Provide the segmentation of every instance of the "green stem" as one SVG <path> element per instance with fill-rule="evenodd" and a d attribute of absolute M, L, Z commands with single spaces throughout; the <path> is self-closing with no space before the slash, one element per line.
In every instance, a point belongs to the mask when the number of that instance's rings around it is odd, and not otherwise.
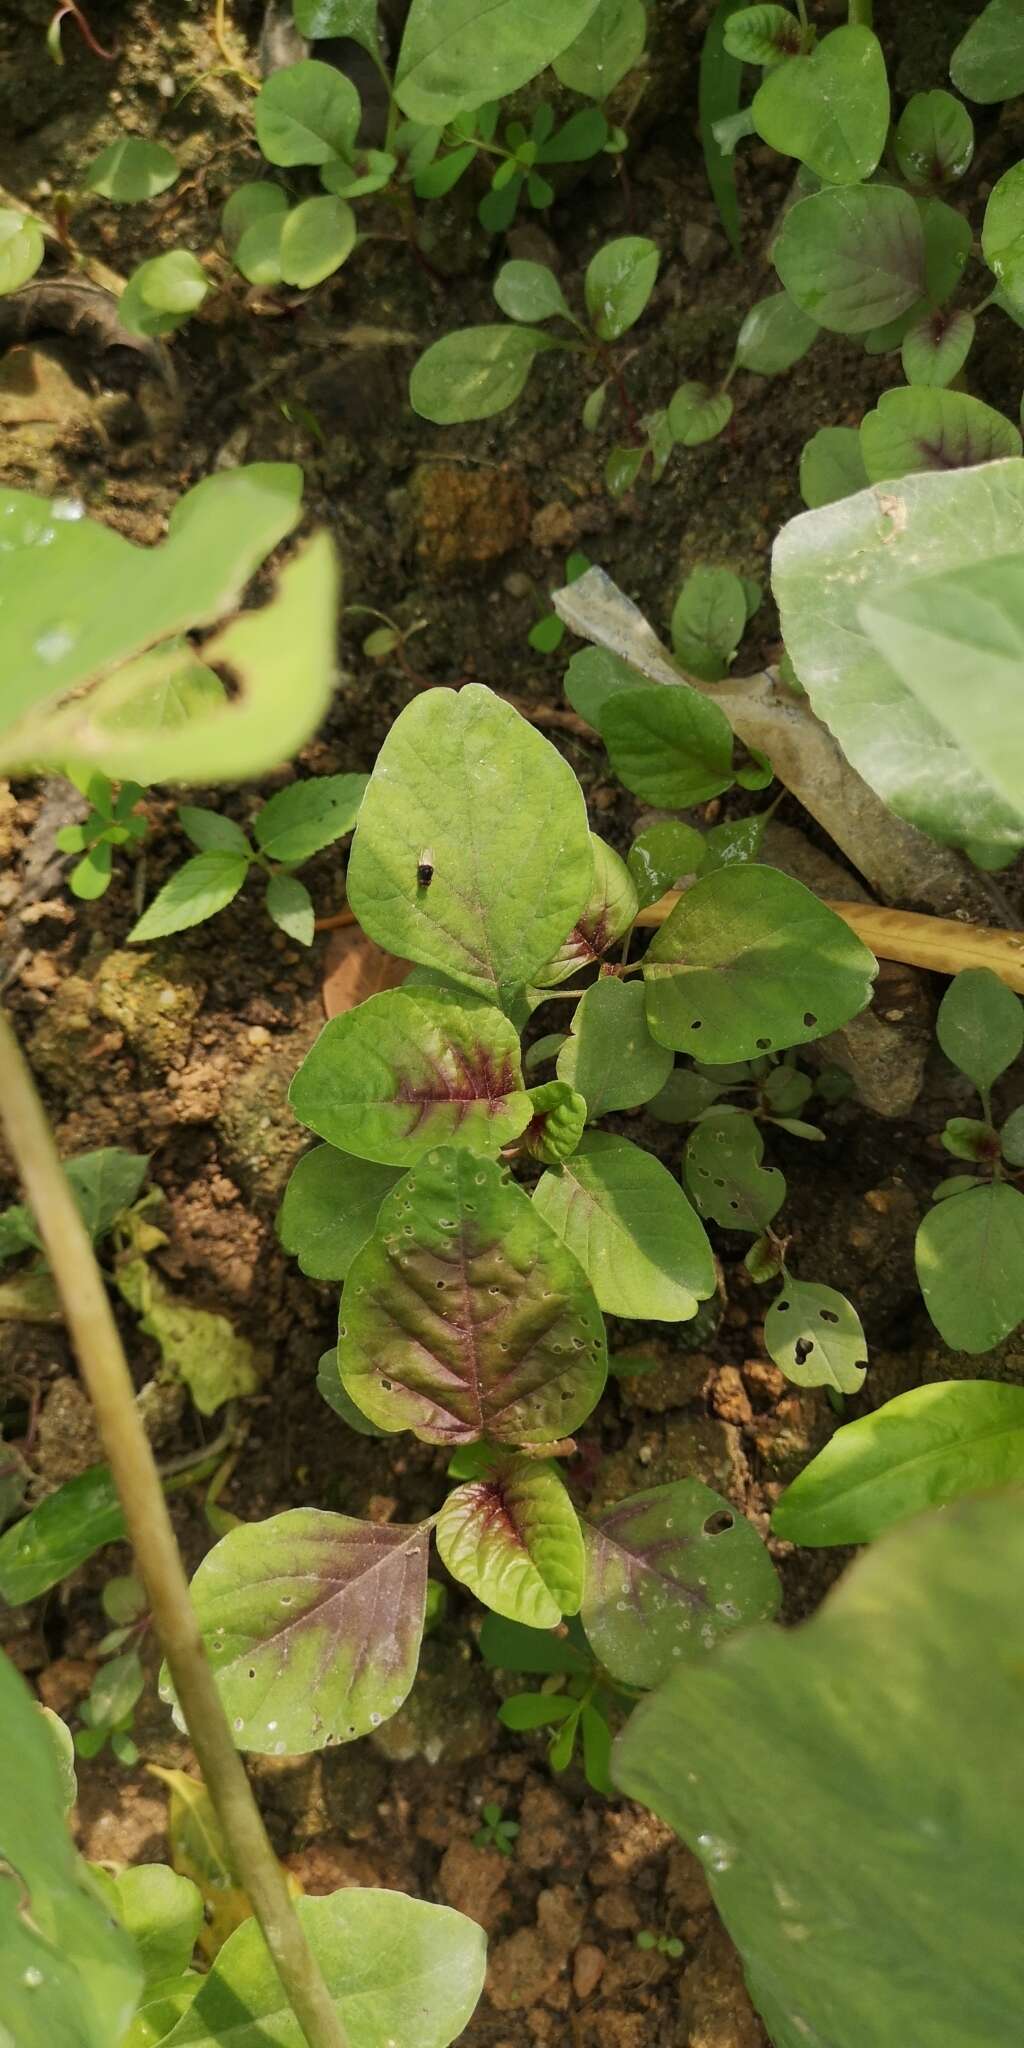
<path fill-rule="evenodd" d="M 873 28 L 873 0 L 849 0 L 848 20 L 850 25 L 860 25 L 869 28 Z"/>
<path fill-rule="evenodd" d="M 348 2048 L 347 2037 L 315 1959 L 308 1946 L 242 1765 L 205 1654 L 153 1453 L 136 1404 L 135 1392 L 100 1270 L 66 1178 L 35 1083 L 6 1016 L 0 1010 L 0 1100 L 6 1134 L 43 1241 L 119 1495 L 152 1615 L 197 1758 L 241 1883 L 249 1897 L 288 2000 L 310 2048 Z"/>

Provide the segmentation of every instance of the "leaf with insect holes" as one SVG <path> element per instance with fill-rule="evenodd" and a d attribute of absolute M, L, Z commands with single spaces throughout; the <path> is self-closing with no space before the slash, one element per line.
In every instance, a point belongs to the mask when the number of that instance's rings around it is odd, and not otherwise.
<path fill-rule="evenodd" d="M 633 880 L 625 863 L 599 836 L 593 833 L 594 878 L 589 898 L 576 922 L 551 960 L 535 971 L 531 978 L 533 986 L 540 988 L 554 987 L 597 960 L 628 931 L 635 919 L 639 905 Z"/>
<path fill-rule="evenodd" d="M 778 64 L 768 71 L 755 95 L 751 113 L 759 137 L 782 154 L 797 158 L 826 183 L 843 186 L 870 177 L 880 161 L 889 129 L 889 92 L 885 61 L 880 43 L 869 27 L 853 24 L 833 29 L 805 56 Z"/>
<path fill-rule="evenodd" d="M 217 1686 L 239 1748 L 262 1754 L 303 1754 L 360 1736 L 390 1717 L 404 1701 L 415 1676 L 424 1619 L 429 1532 L 427 1525 L 374 1524 L 312 1508 L 299 1508 L 231 1530 L 205 1557 L 191 1583 L 191 1597 Z M 160 1686 L 163 1698 L 172 1697 L 166 1676 Z"/>
<path fill-rule="evenodd" d="M 461 1484 L 448 1496 L 436 1524 L 437 1548 L 448 1570 L 494 1612 L 533 1628 L 550 1628 L 580 1608 L 584 1575 L 584 1543 L 579 1521 L 557 1469 L 546 1462 L 511 1454 L 493 1456 L 480 1476 Z"/>
<path fill-rule="evenodd" d="M 533 1114 L 529 1097 L 523 1088 L 518 1035 L 511 1023 L 491 1004 L 460 990 L 399 988 L 383 992 L 326 1025 L 292 1081 L 288 1099 L 300 1120 L 338 1149 L 386 1164 L 409 1166 L 438 1144 L 463 1146 L 475 1153 L 495 1154 L 523 1133 Z"/>
<path fill-rule="evenodd" d="M 677 388 L 668 405 L 668 429 L 674 442 L 685 447 L 695 447 L 716 438 L 729 423 L 733 412 L 733 399 L 726 390 L 717 390 L 698 380 L 688 380 Z"/>
<path fill-rule="evenodd" d="M 735 357 L 738 368 L 762 375 L 779 375 L 805 356 L 819 334 L 819 325 L 783 291 L 757 302 L 746 315 L 736 340 Z"/>
<path fill-rule="evenodd" d="M 365 1414 L 389 1431 L 410 1428 L 425 1441 L 459 1445 L 487 1437 L 499 1444 L 544 1443 L 563 1437 L 583 1421 L 598 1400 L 607 1373 L 604 1323 L 584 1271 L 544 1222 L 527 1196 L 495 1162 L 447 1149 L 428 1154 L 383 1202 L 375 1233 L 351 1264 L 340 1309 L 339 1362 L 344 1386 Z"/>
<path fill-rule="evenodd" d="M 560 345 L 555 338 L 532 326 L 487 325 L 456 331 L 435 342 L 418 358 L 410 376 L 409 397 L 414 412 L 436 424 L 449 425 L 490 417 L 508 408 L 523 391 L 536 355 Z"/>
<path fill-rule="evenodd" d="M 991 1350 L 1024 1320 L 1024 1194 L 1001 1181 L 952 1195 L 936 1204 L 919 1224 L 914 1252 L 917 1275 L 927 1310 L 941 1337 L 950 1348 L 977 1355 Z"/>
<path fill-rule="evenodd" d="M 1024 20 L 1018 0 L 988 0 L 954 50 L 950 65 L 951 81 L 965 96 L 981 104 L 990 104 L 1013 97 L 1024 89 Z"/>
<path fill-rule="evenodd" d="M 509 95 L 539 73 L 575 40 L 594 10 L 596 0 L 412 0 L 400 46 L 395 77 L 395 96 L 402 112 L 416 122 L 440 123 Z"/>
<path fill-rule="evenodd" d="M 584 801 L 577 779 L 553 746 L 489 689 L 470 684 L 457 693 L 437 688 L 417 696 L 392 725 L 363 799 L 348 868 L 348 899 L 361 925 L 377 942 L 400 956 L 441 971 L 496 1002 L 520 989 L 554 953 L 586 906 L 593 882 L 594 857 Z M 428 886 L 418 880 L 425 848 L 434 871 Z"/>
<path fill-rule="evenodd" d="M 72 1572 L 102 1546 L 125 1538 L 124 1515 L 107 1465 L 94 1466 L 59 1486 L 0 1536 L 0 1596 L 8 1606 L 18 1606 L 41 1595 Z"/>
<path fill-rule="evenodd" d="M 644 991 L 639 984 L 603 976 L 585 991 L 574 1014 L 570 1036 L 558 1056 L 556 1072 L 585 1098 L 591 1122 L 612 1110 L 637 1107 L 661 1090 L 673 1065 L 671 1052 L 653 1039 L 646 1018 Z"/>
<path fill-rule="evenodd" d="M 144 943 L 189 928 L 206 921 L 228 905 L 240 891 L 248 875 L 250 862 L 249 855 L 222 850 L 201 854 L 186 862 L 161 889 L 128 935 L 129 943 Z"/>
<path fill-rule="evenodd" d="M 16 291 L 32 277 L 41 265 L 45 251 L 44 237 L 38 222 L 31 216 L 13 208 L 0 208 L 0 295 Z"/>
<path fill-rule="evenodd" d="M 643 55 L 647 31 L 646 12 L 641 0 L 597 0 L 597 4 L 575 40 L 554 59 L 552 69 L 562 85 L 590 99 L 603 102 Z"/>
<path fill-rule="evenodd" d="M 779 1608 L 780 1588 L 768 1554 L 751 1525 L 726 1500 L 696 1480 L 683 1480 L 640 1492 L 599 1513 L 585 1528 L 587 1560 L 581 1619 L 592 1650 L 613 1679 L 646 1689 L 660 1684 L 681 1660 L 696 1661 L 737 1628 L 771 1618 Z"/>
<path fill-rule="evenodd" d="M 878 961 L 841 920 L 798 881 L 755 863 L 723 868 L 698 882 L 682 896 L 654 938 L 643 960 L 647 1022 L 658 1042 L 715 1064 L 743 1060 L 821 1037 L 860 1012 L 869 1001 Z"/>
<path fill-rule="evenodd" d="M 660 258 L 657 245 L 644 237 L 626 236 L 603 245 L 588 264 L 584 282 L 587 311 L 594 331 L 603 342 L 614 341 L 634 325 L 646 307 L 656 280 Z"/>
<path fill-rule="evenodd" d="M 1019 997 L 989 969 L 966 969 L 957 974 L 945 992 L 936 1019 L 936 1033 L 940 1047 L 952 1064 L 964 1074 L 983 1095 L 1024 1050 L 1024 1007 Z"/>
<path fill-rule="evenodd" d="M 855 1394 L 864 1382 L 867 1365 L 867 1348 L 863 1330 L 855 1310 L 841 1293 L 823 1284 L 799 1281 L 784 1271 L 782 1289 L 765 1316 L 765 1344 L 771 1358 L 790 1380 L 801 1386 L 830 1386 L 842 1393 Z"/>
<path fill-rule="evenodd" d="M 119 139 L 101 152 L 90 164 L 82 182 L 83 188 L 119 203 L 134 203 L 154 198 L 174 184 L 179 175 L 179 168 L 173 153 L 163 145 L 132 136 Z"/>
<path fill-rule="evenodd" d="M 486 1959 L 486 1939 L 477 1923 L 452 1909 L 409 1897 L 399 1891 L 356 1887 L 298 1900 L 296 1910 L 350 2048 L 447 2048 L 463 2034 L 482 1990 Z M 261 1932 L 253 1919 L 238 1928 L 223 1948 L 173 2037 L 175 2048 L 298 2048 L 305 2048 L 305 2036 L 291 2008 Z"/>
<path fill-rule="evenodd" d="M 550 1165 L 560 1162 L 576 1152 L 587 1120 L 587 1105 L 585 1099 L 563 1080 L 553 1080 L 530 1090 L 532 1118 L 524 1136 L 524 1146 L 530 1156 Z"/>
<path fill-rule="evenodd" d="M 323 1143 L 304 1155 L 296 1164 L 288 1181 L 277 1220 L 278 1235 L 285 1250 L 297 1257 L 300 1269 L 311 1278 L 343 1281 L 354 1256 L 373 1232 L 381 1202 L 400 1176 L 397 1169 L 356 1157 Z"/>
<path fill-rule="evenodd" d="M 715 1265 L 705 1231 L 675 1178 L 659 1160 L 621 1136 L 594 1131 L 583 1137 L 579 1150 L 556 1171 L 545 1173 L 535 1190 L 534 1201 L 541 1214 L 586 1269 L 600 1305 L 606 1314 L 674 1322 L 691 1319 L 715 1290 Z"/>
<path fill-rule="evenodd" d="M 864 333 L 910 309 L 925 291 L 925 242 L 920 213 L 911 195 L 895 186 L 858 184 L 828 188 L 799 201 L 787 212 L 772 253 L 783 286 L 801 310 L 828 330 L 851 334 Z"/>
<path fill-rule="evenodd" d="M 961 309 L 929 312 L 907 330 L 902 342 L 901 363 L 909 384 L 920 386 L 943 387 L 949 385 L 963 367 L 974 341 L 976 325 L 973 315 Z"/>
<path fill-rule="evenodd" d="M 876 483 L 915 472 L 935 470 L 944 472 L 1021 454 L 1022 442 L 1018 428 L 1001 414 L 968 393 L 916 386 L 882 393 L 875 410 L 866 413 L 860 428 L 861 449 L 869 482 Z"/>
<path fill-rule="evenodd" d="M 870 1542 L 893 1526 L 931 1507 L 944 1507 L 968 1493 L 993 1491 L 1024 1482 L 1024 1388 L 980 1380 L 953 1380 L 916 1387 L 841 1428 L 786 1489 L 773 1512 L 772 1529 L 784 1539 L 807 1547 Z"/>
<path fill-rule="evenodd" d="M 776 1214 L 786 1196 L 786 1182 L 781 1170 L 763 1167 L 764 1139 L 754 1117 L 726 1108 L 703 1116 L 689 1137 L 685 1155 L 685 1181 L 700 1214 L 727 1228 L 761 1232 Z M 702 1077 L 684 1076 L 691 1084 Z"/>
<path fill-rule="evenodd" d="M 338 157 L 348 158 L 355 144 L 362 111 L 358 92 L 348 77 L 333 66 L 312 58 L 273 71 L 262 85 L 255 102 L 254 115 L 257 140 L 264 156 L 273 164 L 288 167 L 302 164 L 323 165 Z"/>
<path fill-rule="evenodd" d="M 706 800 L 728 788 L 732 782 L 732 729 L 718 705 L 689 687 L 669 688 L 660 685 L 639 690 L 628 690 L 607 700 L 600 713 L 600 728 L 616 775 L 636 796 L 667 809 L 681 809 Z"/>
<path fill-rule="evenodd" d="M 548 265 L 533 261 L 515 260 L 503 265 L 494 282 L 494 297 L 501 311 L 514 321 L 528 323 L 560 315 L 568 317 L 569 311 L 560 284 Z"/>

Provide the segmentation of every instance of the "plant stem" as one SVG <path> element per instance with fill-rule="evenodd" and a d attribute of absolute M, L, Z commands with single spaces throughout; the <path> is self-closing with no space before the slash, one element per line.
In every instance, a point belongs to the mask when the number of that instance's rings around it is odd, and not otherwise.
<path fill-rule="evenodd" d="M 232 1737 L 204 1650 L 152 1451 L 141 1420 L 121 1342 L 93 1249 L 67 1182 L 33 1078 L 5 1014 L 0 1009 L 0 1101 L 6 1133 L 58 1287 L 83 1376 L 90 1395 L 157 1630 L 200 1768 L 221 1824 L 240 1881 L 248 1895 L 284 1989 L 309 2048 L 348 2048 L 347 2038 L 317 1964 L 306 1941 Z"/>
<path fill-rule="evenodd" d="M 849 0 L 848 19 L 850 25 L 859 25 L 871 28 L 873 24 L 873 0 Z"/>

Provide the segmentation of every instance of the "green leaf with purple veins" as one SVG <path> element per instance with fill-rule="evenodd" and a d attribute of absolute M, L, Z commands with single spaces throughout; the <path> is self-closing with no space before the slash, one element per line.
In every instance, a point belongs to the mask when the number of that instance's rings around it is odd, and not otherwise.
<path fill-rule="evenodd" d="M 484 1474 L 457 1487 L 446 1500 L 436 1526 L 437 1549 L 448 1570 L 496 1613 L 531 1628 L 556 1627 L 564 1615 L 577 1613 L 583 1594 L 584 1544 L 578 1517 L 556 1468 L 544 1462 L 514 1454 L 495 1457 Z"/>
<path fill-rule="evenodd" d="M 639 908 L 636 886 L 626 864 L 602 839 L 593 833 L 594 879 L 590 896 L 579 917 L 553 957 L 532 976 L 533 985 L 540 988 L 553 987 L 594 962 L 630 929 Z"/>
<path fill-rule="evenodd" d="M 375 1232 L 350 1266 L 341 1307 L 339 1362 L 343 1382 L 359 1409 L 387 1431 L 411 1430 L 426 1441 L 459 1446 L 485 1437 L 500 1444 L 552 1442 L 577 1428 L 598 1401 L 607 1373 L 603 1318 L 582 1267 L 545 1224 L 527 1195 L 493 1162 L 448 1148 L 427 1154 L 383 1202 Z"/>

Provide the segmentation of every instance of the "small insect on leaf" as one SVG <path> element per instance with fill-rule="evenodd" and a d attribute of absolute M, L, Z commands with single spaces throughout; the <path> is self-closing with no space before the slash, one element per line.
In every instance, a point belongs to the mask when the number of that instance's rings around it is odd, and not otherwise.
<path fill-rule="evenodd" d="M 433 850 L 427 847 L 420 853 L 417 865 L 417 885 L 424 889 L 430 886 L 434 873 Z"/>

